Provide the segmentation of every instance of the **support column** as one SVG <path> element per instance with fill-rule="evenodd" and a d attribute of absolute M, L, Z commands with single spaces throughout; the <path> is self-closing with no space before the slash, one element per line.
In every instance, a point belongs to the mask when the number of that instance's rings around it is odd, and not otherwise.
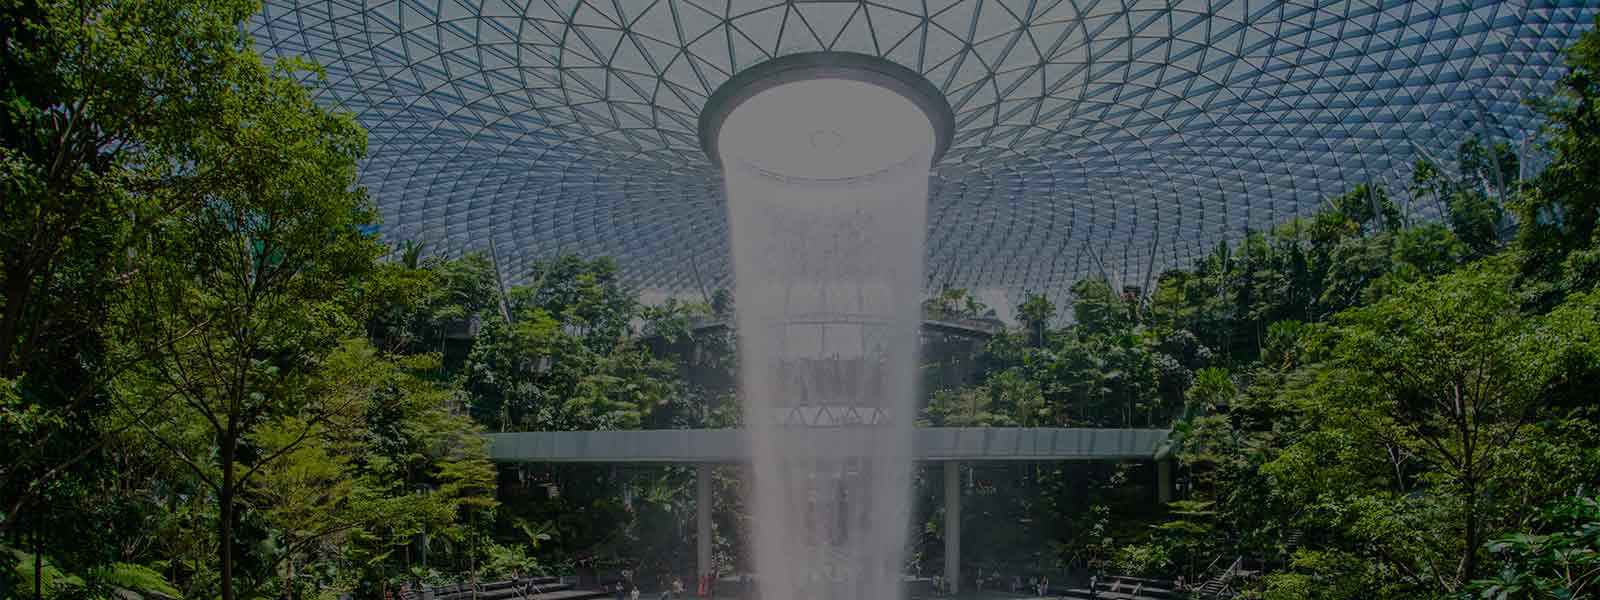
<path fill-rule="evenodd" d="M 1161 459 L 1157 461 L 1157 479 L 1158 501 L 1163 505 L 1173 501 L 1172 463 L 1172 459 Z"/>
<path fill-rule="evenodd" d="M 944 475 L 945 516 L 944 531 L 945 554 L 944 575 L 951 593 L 959 591 L 960 547 L 960 518 L 961 512 L 960 461 L 945 461 L 943 465 Z"/>
<path fill-rule="evenodd" d="M 712 572 L 712 508 L 713 500 L 711 489 L 713 465 L 699 462 L 696 466 L 696 520 L 697 568 L 696 579 Z"/>

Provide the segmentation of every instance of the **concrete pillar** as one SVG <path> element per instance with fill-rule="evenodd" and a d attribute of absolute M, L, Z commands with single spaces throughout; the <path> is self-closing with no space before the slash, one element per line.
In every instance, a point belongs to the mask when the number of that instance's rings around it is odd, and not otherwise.
<path fill-rule="evenodd" d="M 943 465 L 944 473 L 945 520 L 944 536 L 945 550 L 944 576 L 952 593 L 959 591 L 960 555 L 960 536 L 961 494 L 959 473 L 960 461 L 945 461 Z"/>
<path fill-rule="evenodd" d="M 696 534 L 697 568 L 696 579 L 712 571 L 712 506 L 714 501 L 711 493 L 712 485 L 713 464 L 699 462 L 696 466 Z"/>
<path fill-rule="evenodd" d="M 1173 501 L 1172 460 L 1168 459 L 1162 459 L 1157 461 L 1157 479 L 1158 501 L 1164 505 Z"/>

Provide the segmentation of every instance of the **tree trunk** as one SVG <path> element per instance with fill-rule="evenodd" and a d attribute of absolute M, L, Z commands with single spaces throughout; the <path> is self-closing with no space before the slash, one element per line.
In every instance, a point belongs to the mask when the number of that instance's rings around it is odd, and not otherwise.
<path fill-rule="evenodd" d="M 233 577 L 233 565 L 231 551 L 233 532 L 234 502 L 234 460 L 237 444 L 231 425 L 228 432 L 224 434 L 221 452 L 222 479 L 219 492 L 219 557 L 221 566 L 220 583 L 222 600 L 234 600 Z"/>
<path fill-rule="evenodd" d="M 21 374 L 25 357 L 15 355 L 12 347 L 20 330 L 25 306 L 29 299 L 32 280 L 31 273 L 22 267 L 14 267 L 3 270 L 7 280 L 4 293 L 5 299 L 5 308 L 0 320 L 0 346 L 0 377 L 15 378 Z"/>
<path fill-rule="evenodd" d="M 1467 504 L 1465 512 L 1465 545 L 1456 581 L 1457 589 L 1464 587 L 1476 578 L 1476 572 L 1478 565 L 1478 550 L 1481 545 L 1481 525 L 1477 510 L 1477 483 L 1474 477 L 1469 475 L 1465 484 L 1467 499 Z"/>
<path fill-rule="evenodd" d="M 292 553 L 287 559 L 287 566 L 284 578 L 284 596 L 285 600 L 294 600 L 295 594 L 294 584 L 295 576 L 295 563 Z"/>
<path fill-rule="evenodd" d="M 33 536 L 34 572 L 34 596 L 35 600 L 42 600 L 42 547 L 41 540 L 42 534 L 36 524 Z"/>

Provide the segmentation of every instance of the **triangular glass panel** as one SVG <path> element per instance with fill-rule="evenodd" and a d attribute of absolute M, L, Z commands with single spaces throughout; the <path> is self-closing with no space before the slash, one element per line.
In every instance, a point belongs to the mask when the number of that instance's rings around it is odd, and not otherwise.
<path fill-rule="evenodd" d="M 899 45 L 920 28 L 923 22 L 922 16 L 887 7 L 874 5 L 868 8 L 868 16 L 874 33 L 875 41 L 881 53 L 889 51 Z M 921 45 L 913 39 L 913 45 Z M 900 61 L 909 66 L 916 66 Z"/>
<path fill-rule="evenodd" d="M 837 39 L 832 42 L 830 50 L 856 52 L 871 55 L 877 54 L 878 50 L 873 41 L 873 36 L 866 8 L 863 6 L 860 10 L 856 11 L 840 33 Z"/>
<path fill-rule="evenodd" d="M 648 9 L 636 14 L 629 15 L 631 19 L 630 30 L 637 36 L 643 36 L 675 44 L 679 41 L 676 22 L 673 17 L 672 0 L 655 0 Z"/>
<path fill-rule="evenodd" d="M 856 3 L 801 3 L 795 5 L 796 10 L 817 37 L 820 47 L 830 47 L 839 38 L 846 24 L 860 8 Z M 795 18 L 792 13 L 789 18 Z"/>

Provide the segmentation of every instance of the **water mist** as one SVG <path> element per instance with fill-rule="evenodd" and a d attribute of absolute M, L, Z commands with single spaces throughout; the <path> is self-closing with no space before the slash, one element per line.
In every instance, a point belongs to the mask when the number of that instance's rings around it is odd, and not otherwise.
<path fill-rule="evenodd" d="M 891 600 L 900 596 L 910 510 L 910 483 L 929 169 L 943 142 L 941 113 L 931 111 L 902 83 L 869 73 L 825 69 L 785 73 L 766 84 L 740 89 L 710 130 L 714 144 L 707 145 L 723 167 L 736 283 L 735 292 L 745 427 L 752 471 L 752 539 L 759 594 L 763 600 Z"/>

